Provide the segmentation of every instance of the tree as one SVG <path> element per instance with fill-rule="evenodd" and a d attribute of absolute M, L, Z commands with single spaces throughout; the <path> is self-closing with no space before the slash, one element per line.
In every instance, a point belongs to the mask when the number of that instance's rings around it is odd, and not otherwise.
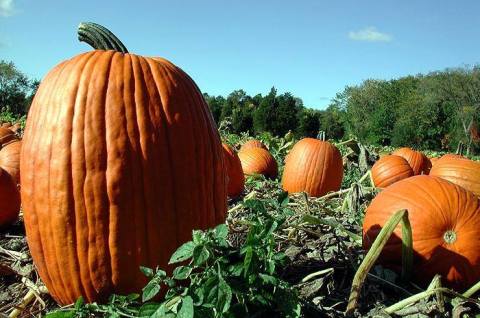
<path fill-rule="evenodd" d="M 31 80 L 16 68 L 13 62 L 7 62 L 2 60 L 0 63 L 0 110 L 8 110 L 12 112 L 16 115 L 24 115 L 28 110 L 39 83 L 39 81 Z"/>

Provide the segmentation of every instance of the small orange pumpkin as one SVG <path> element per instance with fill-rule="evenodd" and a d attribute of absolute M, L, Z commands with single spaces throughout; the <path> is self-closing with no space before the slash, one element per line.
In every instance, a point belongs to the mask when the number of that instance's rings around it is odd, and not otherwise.
<path fill-rule="evenodd" d="M 242 193 L 244 189 L 245 179 L 243 172 L 241 163 L 237 153 L 234 149 L 227 144 L 223 143 L 224 156 L 225 160 L 225 166 L 227 171 L 228 181 L 228 188 L 227 192 L 229 197 L 234 198 L 238 196 Z"/>
<path fill-rule="evenodd" d="M 269 149 L 260 141 L 255 139 L 251 139 L 246 142 L 241 146 L 240 151 L 246 150 L 252 148 L 261 148 L 267 150 Z"/>
<path fill-rule="evenodd" d="M 414 277 L 418 282 L 426 284 L 431 281 L 435 274 L 440 274 L 447 286 L 459 289 L 467 288 L 480 279 L 480 208 L 478 198 L 471 192 L 464 189 L 457 185 L 437 177 L 422 175 L 401 180 L 386 188 L 374 198 L 366 212 L 363 225 L 363 246 L 368 250 L 381 229 L 389 218 L 398 210 L 407 209 L 413 236 L 414 264 Z M 402 256 L 401 227 L 398 226 L 382 251 L 379 262 L 396 270 L 400 270 Z"/>
<path fill-rule="evenodd" d="M 290 193 L 305 192 L 311 196 L 318 197 L 330 192 L 339 190 L 343 179 L 343 166 L 342 157 L 339 151 L 335 146 L 328 142 L 312 138 L 304 138 L 296 143 L 288 155 L 288 161 L 286 160 L 282 181 L 282 186 L 284 190 Z"/>
<path fill-rule="evenodd" d="M 461 156 L 449 154 L 450 155 L 445 155 L 440 158 L 431 169 L 430 175 L 439 177 L 456 184 L 474 193 L 478 196 L 480 196 L 480 163 Z"/>
<path fill-rule="evenodd" d="M 18 139 L 14 132 L 13 131 L 9 129 L 4 127 L 0 127 L 0 148 L 13 141 Z"/>
<path fill-rule="evenodd" d="M 246 149 L 239 152 L 238 155 L 241 162 L 243 173 L 246 175 L 251 175 L 260 174 L 266 177 L 270 178 L 274 178 L 278 175 L 278 170 L 277 163 L 275 159 L 270 153 L 270 152 L 262 148 L 256 147 Z"/>
<path fill-rule="evenodd" d="M 395 150 L 392 154 L 395 155 L 400 156 L 407 160 L 413 171 L 414 175 L 424 174 L 428 174 L 431 167 L 431 163 L 427 157 L 423 153 L 419 152 L 407 147 L 406 147 Z"/>
<path fill-rule="evenodd" d="M 0 167 L 7 173 L 11 176 L 15 184 L 20 184 L 20 159 L 21 145 L 22 143 L 19 139 L 18 141 L 14 141 L 10 143 L 3 147 L 0 151 Z"/>
<path fill-rule="evenodd" d="M 400 180 L 413 176 L 413 171 L 407 161 L 402 157 L 394 155 L 387 155 L 380 158 L 373 166 L 371 171 L 372 173 L 372 178 L 375 186 L 380 188 L 384 188 Z"/>

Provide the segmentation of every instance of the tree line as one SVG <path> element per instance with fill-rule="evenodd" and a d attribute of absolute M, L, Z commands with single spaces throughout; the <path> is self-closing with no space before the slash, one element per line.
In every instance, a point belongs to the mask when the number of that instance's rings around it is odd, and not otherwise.
<path fill-rule="evenodd" d="M 316 136 L 319 131 L 325 131 L 327 138 L 340 139 L 355 137 L 367 144 L 398 147 L 407 146 L 419 149 L 444 150 L 455 151 L 460 143 L 468 150 L 480 150 L 480 135 L 478 126 L 480 117 L 480 66 L 466 66 L 389 80 L 368 79 L 358 85 L 347 86 L 333 98 L 325 110 L 316 110 L 304 106 L 302 100 L 289 93 L 278 95 L 274 87 L 265 97 L 259 94 L 251 97 L 242 90 L 233 91 L 228 97 L 204 95 L 217 123 L 228 122 L 232 131 L 236 133 L 247 132 L 254 134 L 266 132 L 281 136 L 290 130 L 295 133 L 297 137 Z"/>
<path fill-rule="evenodd" d="M 204 97 L 210 108 L 213 116 L 218 125 L 226 125 L 231 132 L 238 133 L 247 132 L 253 135 L 267 132 L 281 137 L 291 130 L 297 137 L 316 137 L 319 131 L 324 131 L 327 138 L 339 140 L 354 137 L 365 143 L 375 145 L 408 146 L 420 149 L 445 150 L 455 150 L 461 143 L 468 149 L 480 151 L 480 134 L 478 126 L 480 118 L 480 65 L 462 67 L 386 80 L 367 79 L 358 85 L 347 86 L 333 98 L 327 108 L 322 110 L 313 109 L 305 106 L 301 99 L 287 92 L 280 95 L 273 86 L 268 94 L 251 96 L 241 89 L 234 91 L 226 97 L 214 96 L 204 93 Z M 26 114 L 39 82 L 29 78 L 16 67 L 13 62 L 0 61 L 0 110 L 19 116 Z"/>

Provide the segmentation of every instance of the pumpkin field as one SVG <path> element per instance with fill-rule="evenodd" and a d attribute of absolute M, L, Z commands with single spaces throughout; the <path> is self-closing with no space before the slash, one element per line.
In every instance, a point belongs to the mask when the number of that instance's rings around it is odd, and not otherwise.
<path fill-rule="evenodd" d="M 467 152 L 461 142 L 456 152 L 366 144 L 353 134 L 336 140 L 321 130 L 314 136 L 300 136 L 289 131 L 285 135 L 238 133 L 227 119 L 216 123 L 203 94 L 189 75 L 166 59 L 131 53 L 115 35 L 99 24 L 87 22 L 78 27 L 79 40 L 93 47 L 90 51 L 76 55 L 52 68 L 39 85 L 26 117 L 16 118 L 0 113 L 0 317 L 163 317 L 167 318 L 279 317 L 480 317 L 480 158 L 472 154 L 477 136 L 469 136 Z"/>

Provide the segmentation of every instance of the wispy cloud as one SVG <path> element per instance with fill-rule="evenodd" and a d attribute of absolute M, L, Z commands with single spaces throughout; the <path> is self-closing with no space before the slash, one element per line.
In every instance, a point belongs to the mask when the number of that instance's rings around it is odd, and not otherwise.
<path fill-rule="evenodd" d="M 0 0 L 0 16 L 5 17 L 7 17 L 13 15 L 14 11 L 15 11 L 14 6 L 13 0 Z"/>
<path fill-rule="evenodd" d="M 393 37 L 389 34 L 378 31 L 375 27 L 371 26 L 370 26 L 357 31 L 350 31 L 348 34 L 349 38 L 353 40 L 359 41 L 376 42 L 388 42 L 392 41 Z"/>

